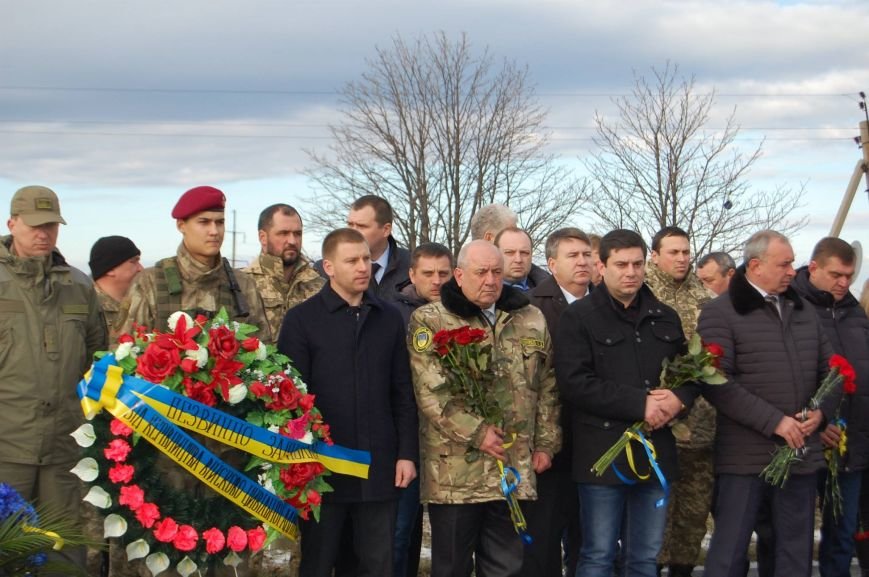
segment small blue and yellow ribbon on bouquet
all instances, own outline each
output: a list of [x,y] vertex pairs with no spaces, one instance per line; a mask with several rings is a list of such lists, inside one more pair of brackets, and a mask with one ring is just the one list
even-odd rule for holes
[[297,510],[225,463],[183,430],[189,430],[275,463],[294,463],[318,461],[334,472],[367,478],[370,461],[370,453],[318,442],[308,444],[268,431],[148,381],[124,374],[113,355],[107,355],[96,363],[78,386],[77,391],[85,417],[91,418],[103,409],[125,424],[202,482],[253,516],[270,525],[286,536],[294,539],[298,537]]
[[[657,461],[656,451],[651,439],[647,438],[641,430],[628,429],[624,433],[628,440],[625,450],[628,465],[631,471],[639,480],[644,481],[650,479],[651,473],[641,474],[637,470],[631,445],[631,441],[636,441],[643,447],[651,467],[659,481],[664,492],[664,496],[660,499],[656,501],[655,508],[660,508],[666,505],[669,497],[669,485]],[[631,479],[620,472],[614,462],[611,466],[616,475],[624,484],[633,485],[637,483],[637,480]]]
[[[515,530],[524,544],[529,545],[534,541],[527,531],[527,522],[516,497],[515,492],[521,482],[521,477],[518,471],[513,467],[504,465],[502,461],[496,459],[500,473],[500,489],[507,503],[513,525]],[[513,432],[511,441],[502,445],[505,450],[510,448],[514,443],[517,435]]]

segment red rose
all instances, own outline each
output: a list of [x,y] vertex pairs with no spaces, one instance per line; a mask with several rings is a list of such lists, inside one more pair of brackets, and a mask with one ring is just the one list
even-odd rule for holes
[[318,475],[323,473],[325,469],[320,463],[315,462],[295,463],[280,471],[280,479],[288,490],[303,487]]
[[206,543],[206,552],[209,554],[215,554],[220,552],[225,547],[226,539],[223,533],[218,528],[212,528],[203,532],[202,536]]
[[241,343],[241,347],[246,351],[250,352],[255,351],[259,348],[260,341],[255,337],[248,337]]
[[188,358],[183,359],[180,364],[181,368],[185,373],[190,374],[195,373],[198,369],[197,360],[193,358]]
[[126,460],[127,457],[131,450],[130,446],[124,439],[113,439],[104,450],[104,454],[107,459],[120,463]]
[[302,395],[289,378],[281,378],[277,383],[273,385],[273,388],[278,388],[278,392],[271,391],[272,401],[264,406],[268,409],[274,411],[278,411],[286,409],[295,410],[299,405]]
[[185,552],[193,550],[196,546],[198,541],[198,535],[195,529],[189,525],[182,525],[177,529],[177,533],[173,540],[173,544],[177,550]]
[[228,529],[226,542],[230,549],[235,552],[242,552],[247,546],[247,540],[248,542],[247,534],[244,530],[237,526],[233,526]]
[[110,481],[117,484],[124,483],[129,483],[132,479],[135,470],[132,465],[117,464],[109,470],[108,474]]
[[120,488],[120,493],[119,504],[128,506],[133,511],[137,511],[144,503],[144,491],[137,485],[127,485]]
[[135,344],[135,339],[129,334],[127,333],[123,333],[125,334],[120,335],[118,339],[118,343],[121,344],[131,343]]
[[466,346],[474,342],[473,338],[471,334],[469,326],[465,326],[458,329],[455,335],[454,339],[457,344],[464,346]]
[[137,519],[144,528],[151,528],[160,517],[160,513],[156,504],[152,503],[143,503],[139,509],[135,513]]
[[128,426],[121,421],[117,419],[113,419],[110,424],[110,430],[113,435],[123,437],[128,437],[133,433],[133,429]]
[[147,347],[144,354],[137,357],[137,372],[147,380],[158,384],[162,382],[176,371],[180,364],[180,357],[178,348],[166,349],[152,344]]
[[320,493],[312,489],[307,491],[307,503],[312,506],[318,506],[321,504],[322,498]]
[[233,359],[238,352],[240,346],[235,334],[225,325],[220,326],[209,331],[209,339],[208,348],[213,356],[225,359]]
[[173,542],[178,532],[178,525],[172,518],[168,517],[156,523],[154,529],[154,535],[157,540],[161,542],[168,543]]
[[249,386],[248,390],[257,397],[261,398],[266,396],[271,397],[271,390],[264,385],[260,382],[254,382]]
[[183,382],[186,396],[196,401],[212,407],[216,406],[217,400],[211,385],[199,381],[195,381],[189,378],[185,378]]
[[261,527],[257,527],[247,531],[247,535],[248,545],[251,552],[255,552],[261,549],[266,539],[266,531]]
[[306,412],[310,411],[314,406],[315,396],[311,394],[306,394],[301,397],[298,404],[302,409]]

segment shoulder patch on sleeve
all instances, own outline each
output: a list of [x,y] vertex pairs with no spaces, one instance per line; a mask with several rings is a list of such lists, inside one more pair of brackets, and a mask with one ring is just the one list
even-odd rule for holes
[[531,348],[544,349],[544,342],[542,339],[528,338],[521,338],[521,345]]
[[433,334],[431,330],[426,327],[419,327],[414,332],[412,336],[412,342],[414,349],[418,352],[423,352],[432,346],[433,338]]

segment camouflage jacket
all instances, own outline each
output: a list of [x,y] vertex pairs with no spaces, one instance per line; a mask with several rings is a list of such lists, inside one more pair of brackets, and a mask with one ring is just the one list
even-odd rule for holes
[[[678,314],[686,339],[690,339],[696,331],[702,305],[716,297],[705,287],[691,268],[683,282],[677,284],[673,278],[650,261],[647,265],[645,282],[660,301],[674,309]],[[703,397],[698,397],[687,416],[674,422],[672,427],[679,449],[706,449],[712,447],[715,435],[716,414],[714,409]]]
[[441,301],[422,306],[413,313],[408,332],[408,341],[415,392],[420,413],[421,497],[422,502],[454,504],[485,502],[503,498],[499,486],[500,473],[495,459],[482,453],[473,463],[466,460],[467,449],[479,447],[485,435],[486,425],[481,417],[468,411],[462,402],[452,398],[448,390],[438,388],[444,382],[443,369],[432,345],[432,336],[441,330],[467,326],[486,330],[496,359],[501,359],[506,377],[495,381],[507,412],[504,429],[517,434],[516,442],[507,450],[507,464],[516,468],[522,479],[516,491],[520,499],[536,499],[536,480],[531,463],[532,452],[541,451],[553,456],[560,448],[559,406],[552,362],[550,337],[542,313],[528,303],[527,297],[516,289],[505,287],[496,305],[497,318],[494,327],[489,324],[478,307],[465,298],[455,281],[451,280],[441,288]]
[[108,332],[108,336],[110,345],[114,343],[119,334],[117,329],[119,328],[116,324],[120,308],[120,303],[107,293],[102,290],[99,285],[95,284],[94,285],[99,304],[103,314]]
[[319,292],[326,282],[313,268],[307,260],[300,257],[289,281],[285,278],[283,263],[279,257],[267,254],[260,254],[250,265],[241,270],[251,276],[262,299],[266,316],[274,339],[278,338],[282,321],[287,311],[302,302]]
[[90,365],[94,352],[106,348],[106,331],[91,279],[79,270],[68,265],[57,249],[46,257],[23,258],[11,253],[12,236],[0,237],[0,418],[0,462],[31,465],[72,464],[79,458],[79,449],[70,435],[84,420],[76,393],[76,385]]
[[[207,267],[193,258],[182,243],[178,249],[176,259],[178,273],[182,289],[180,296],[181,310],[188,311],[200,310],[215,313],[224,305],[232,318],[237,314],[231,299],[227,302],[221,302],[222,289],[229,282],[222,262],[212,268]],[[167,318],[158,318],[158,298],[165,298],[167,295],[158,295],[158,275],[163,275],[163,271],[156,267],[149,267],[137,275],[125,299],[121,304],[116,324],[119,333],[130,332],[134,322],[151,328],[166,329]],[[251,278],[243,272],[235,271],[236,280],[247,303],[249,315],[241,321],[260,327],[257,336],[265,342],[271,343],[273,339],[265,315],[261,299]]]

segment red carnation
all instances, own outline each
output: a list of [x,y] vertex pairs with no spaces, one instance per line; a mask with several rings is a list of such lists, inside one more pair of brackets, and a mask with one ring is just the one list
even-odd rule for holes
[[248,545],[251,552],[255,552],[261,549],[267,537],[265,530],[261,527],[257,527],[247,531],[247,535]]
[[135,470],[132,465],[117,464],[109,470],[108,474],[110,481],[117,484],[124,483],[129,483],[132,479]]
[[144,503],[144,491],[137,485],[127,485],[120,488],[120,493],[119,504],[128,506],[133,511],[137,511]]
[[300,408],[307,412],[311,410],[314,406],[315,396],[311,394],[304,394],[300,399],[298,404]]
[[133,433],[133,429],[131,428],[121,421],[117,419],[113,419],[110,424],[110,430],[113,435],[123,437],[128,437]]
[[189,525],[182,525],[177,529],[177,533],[173,540],[173,544],[177,550],[185,552],[193,550],[196,547],[199,537],[195,529]]
[[173,542],[178,532],[178,525],[172,518],[168,517],[158,522],[154,525],[154,536],[158,541],[166,543]]
[[145,353],[137,358],[137,372],[149,381],[160,384],[168,377],[174,373],[180,364],[180,357],[178,348],[167,349],[152,344],[145,349]]
[[135,513],[137,519],[144,528],[151,528],[160,517],[160,513],[156,504],[152,503],[143,503],[139,509]]
[[235,334],[225,325],[220,325],[219,327],[211,329],[209,332],[210,339],[207,347],[213,356],[225,359],[233,359],[238,352],[240,346]]
[[232,551],[239,552],[243,551],[247,546],[248,539],[247,534],[244,530],[237,526],[231,526],[227,533],[227,545]]
[[226,539],[223,533],[218,528],[212,528],[202,532],[202,537],[206,542],[206,552],[209,554],[215,554],[224,549],[226,543]]
[[104,450],[104,454],[107,459],[114,461],[117,463],[124,462],[132,449],[124,439],[113,439]]

